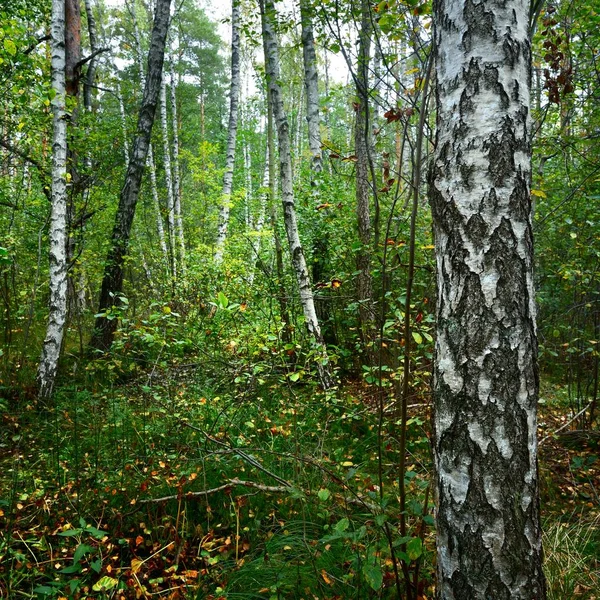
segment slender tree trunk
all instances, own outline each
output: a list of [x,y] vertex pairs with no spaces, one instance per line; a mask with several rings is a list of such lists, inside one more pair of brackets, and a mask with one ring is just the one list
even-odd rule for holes
[[[161,210],[153,148],[152,142],[149,142],[147,164],[150,174],[151,192],[156,213],[157,231],[159,238],[159,242],[163,256],[166,272],[169,273],[169,253],[167,245],[164,225]],[[128,0],[126,1],[132,20],[133,30],[136,47],[136,54],[140,76],[140,84],[145,87],[146,78],[142,47],[139,30],[135,13],[135,0],[133,5],[129,5]]]
[[545,596],[538,491],[536,413],[538,379],[530,192],[531,158],[529,103],[530,99],[531,51],[528,30],[529,0],[492,0],[475,4],[468,0],[435,0],[434,5],[437,87],[437,143],[430,190],[436,248],[438,288],[436,357],[434,369],[435,429],[434,455],[437,474],[437,597],[441,599],[498,600],[543,600]]
[[179,265],[183,275],[185,272],[185,262],[186,254],[181,201],[181,184],[179,158],[179,138],[176,91],[176,80],[173,62],[171,62],[170,77],[170,93],[172,109],[173,145],[173,187],[175,218],[176,236],[179,248]]
[[[111,240],[111,247],[107,257],[100,297],[98,313],[105,315],[113,306],[118,306],[123,284],[123,263],[128,250],[130,234],[140,189],[143,172],[148,153],[152,128],[160,93],[165,46],[170,14],[170,0],[157,0],[156,10],[148,58],[148,69],[143,99],[138,118],[137,132],[134,141],[124,185],[122,189]],[[93,348],[107,350],[111,345],[117,325],[117,319],[108,319],[103,315],[96,319],[96,329],[91,342]]]
[[372,232],[370,206],[371,190],[369,180],[369,70],[370,42],[372,30],[370,0],[361,0],[361,29],[359,37],[359,49],[356,80],[358,104],[356,111],[355,134],[356,176],[356,191],[358,234],[361,247],[356,255],[357,273],[357,298],[359,305],[359,316],[361,336],[371,363],[373,359],[372,345],[375,333],[372,280],[371,272]]
[[292,331],[285,284],[283,258],[283,250],[278,228],[277,224],[276,207],[277,186],[276,181],[276,164],[273,114],[270,90],[267,85],[267,138],[268,152],[267,159],[268,163],[269,191],[269,208],[270,222],[273,233],[275,251],[276,271],[277,280],[276,285],[278,292],[277,298],[280,310],[280,314],[283,325],[282,338],[283,342],[287,343],[291,342],[291,335]]
[[252,286],[255,276],[256,271],[255,264],[260,259],[261,241],[261,235],[264,225],[267,202],[269,202],[269,156],[267,151],[262,186],[264,191],[261,194],[261,198],[258,217],[255,226],[253,220],[250,216],[250,203],[251,195],[247,197],[248,209],[249,217],[247,223],[249,231],[253,225],[253,235],[251,239],[251,263],[248,278],[248,285]]
[[163,147],[163,160],[164,164],[167,206],[167,220],[170,258],[173,281],[177,281],[177,274],[175,216],[175,203],[173,191],[173,184],[171,162],[171,154],[168,125],[167,110],[166,87],[166,77],[164,72],[161,86],[160,101],[160,110],[162,131]]
[[327,353],[315,309],[310,279],[298,231],[293,188],[292,164],[290,144],[289,125],[285,112],[282,92],[279,85],[280,75],[278,43],[271,23],[275,12],[272,0],[260,0],[267,82],[273,115],[277,127],[279,148],[280,180],[284,218],[292,264],[297,280],[301,302],[307,328],[314,341],[321,356],[316,360],[322,386],[326,389],[331,387],[333,383],[329,367]]
[[66,181],[67,149],[67,126],[65,106],[66,90],[65,61],[65,0],[53,0],[52,5],[51,33],[52,63],[52,88],[55,94],[52,102],[53,120],[52,171],[52,200],[49,236],[50,242],[50,294],[48,323],[37,375],[40,399],[47,402],[52,395],[62,343],[67,311],[67,204]]
[[[84,84],[84,105],[87,111],[92,111],[92,93],[95,79],[97,64],[97,57],[95,57],[90,60]],[[92,0],[85,0],[85,6],[88,28],[88,32],[90,40],[90,50],[92,54],[97,51],[98,47],[97,41],[96,24],[92,6]]]
[[222,197],[216,245],[215,259],[219,263],[222,259],[229,221],[234,168],[238,119],[238,110],[240,91],[240,0],[232,0],[232,30],[231,63],[230,109],[229,118],[226,163],[223,179]]
[[[310,8],[308,0],[301,0],[300,5],[302,32],[301,37],[303,52],[304,76],[309,146],[311,154],[311,185],[312,199],[316,207],[321,204],[321,176],[323,168],[321,143],[320,120],[317,61]],[[329,250],[328,237],[324,222],[327,216],[327,211],[319,210],[317,216],[318,222],[313,244],[312,274],[314,283],[319,283],[325,278],[327,261]],[[323,329],[324,339],[329,343],[335,343],[336,339],[327,324],[330,317],[329,304],[329,298],[315,296],[315,307],[319,321]]]

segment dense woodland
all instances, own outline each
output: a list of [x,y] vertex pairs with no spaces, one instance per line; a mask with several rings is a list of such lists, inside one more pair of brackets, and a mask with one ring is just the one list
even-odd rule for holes
[[[345,599],[600,598],[600,480],[598,412],[600,313],[600,9],[596,2],[363,0],[236,0],[226,9],[195,0],[0,0],[0,475],[0,598]],[[511,325],[515,378],[501,362],[502,333],[479,335],[492,313]],[[490,179],[493,191],[506,188],[509,171],[515,187],[506,206],[500,196],[461,208],[459,201]],[[487,127],[487,96],[509,115],[482,147],[488,162],[472,156]],[[505,21],[521,33],[497,43],[505,6],[518,6]],[[472,58],[501,47],[505,61],[485,64]],[[461,85],[450,44],[466,52]],[[494,238],[488,223],[495,219],[513,231]],[[448,138],[464,134],[467,141],[449,154]],[[464,263],[482,279],[476,284],[464,272]],[[520,492],[521,476],[532,489]]]

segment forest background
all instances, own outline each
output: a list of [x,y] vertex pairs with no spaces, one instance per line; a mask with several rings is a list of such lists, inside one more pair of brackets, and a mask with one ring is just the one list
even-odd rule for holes
[[[49,313],[54,91],[51,76],[51,3],[41,0],[0,2],[0,80],[4,95],[0,116],[0,283],[2,310],[0,361],[0,598],[97,598],[432,598],[434,534],[430,437],[430,383],[434,343],[435,259],[427,194],[427,167],[433,155],[435,113],[429,80],[431,43],[430,2],[324,2],[277,3],[280,85],[289,132],[297,231],[306,261],[304,288],[280,200],[286,183],[275,167],[278,142],[267,107],[267,82],[259,8],[253,1],[234,2],[240,16],[220,24],[200,1],[184,0],[173,6],[151,144],[124,263],[122,291],[98,305],[121,192],[130,160],[147,73],[153,17],[152,5],[140,0],[107,3],[88,0],[66,25],[81,44],[66,84],[66,314],[56,382],[40,398],[39,369]],[[597,598],[600,587],[599,489],[597,408],[600,325],[600,102],[599,11],[592,2],[533,3],[539,15],[533,38],[532,98],[534,161],[532,188],[541,380],[540,467],[546,572],[550,598]],[[307,66],[303,58],[308,26],[315,41],[318,141],[311,125]],[[91,343],[98,320],[111,325],[113,344]],[[239,27],[238,48],[221,38],[232,24]],[[241,76],[236,87],[230,61],[237,51]],[[307,289],[315,310],[307,312]]]

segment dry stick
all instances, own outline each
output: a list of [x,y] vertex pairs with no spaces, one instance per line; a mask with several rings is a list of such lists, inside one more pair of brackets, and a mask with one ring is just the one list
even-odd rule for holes
[[590,408],[594,401],[592,401],[563,425],[553,432],[547,435],[539,441],[538,447],[542,445],[546,441],[557,434],[562,431],[566,428],[574,421],[583,414]]
[[246,481],[233,478],[226,483],[218,487],[200,491],[183,493],[157,498],[140,500],[140,504],[145,503],[157,503],[184,498],[189,499],[196,497],[203,497],[226,490],[234,486],[240,486],[252,488],[271,493],[288,493],[292,487],[280,486],[269,486],[250,481]]

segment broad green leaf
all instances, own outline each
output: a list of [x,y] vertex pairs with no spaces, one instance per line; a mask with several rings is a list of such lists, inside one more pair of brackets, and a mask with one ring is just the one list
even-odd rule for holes
[[417,332],[413,331],[412,334],[412,336],[416,344],[420,345],[423,341],[422,336]]
[[411,560],[415,560],[419,558],[423,553],[422,542],[423,541],[419,538],[414,537],[407,544],[406,549],[409,556]]
[[363,567],[363,573],[367,581],[371,587],[374,591],[378,591],[382,587],[383,581],[383,573],[379,565],[375,565],[365,564]]
[[318,497],[321,501],[325,501],[329,499],[331,492],[327,489],[323,488],[318,491]]
[[17,52],[17,48],[15,44],[12,40],[8,39],[4,39],[4,42],[3,42],[5,50],[12,56],[15,56]]
[[334,530],[339,533],[343,532],[347,530],[350,524],[349,519],[344,517],[334,526]]

